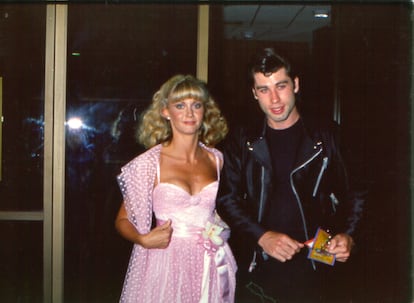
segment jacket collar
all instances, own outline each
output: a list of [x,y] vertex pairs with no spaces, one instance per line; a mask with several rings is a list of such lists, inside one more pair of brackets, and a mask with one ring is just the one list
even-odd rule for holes
[[[302,115],[299,121],[304,129],[304,137],[299,148],[297,155],[296,163],[298,166],[302,164],[306,161],[322,148],[323,148],[320,133],[318,130],[317,123],[312,120],[307,120],[305,121]],[[259,162],[262,165],[268,169],[271,169],[271,158],[267,143],[265,138],[267,122],[265,118],[261,124],[259,124],[249,128],[247,131],[247,142],[248,148]]]
[[268,169],[271,169],[271,160],[269,151],[267,143],[265,137],[266,123],[266,119],[263,119],[264,123],[261,123],[261,126],[255,125],[252,127],[248,128],[246,133],[247,137],[247,148],[249,149],[260,164]]
[[296,160],[295,163],[297,164],[294,166],[298,167],[302,165],[316,154],[322,147],[323,149],[322,142],[322,141],[317,140],[315,141],[310,138],[305,131],[304,137],[299,147]]

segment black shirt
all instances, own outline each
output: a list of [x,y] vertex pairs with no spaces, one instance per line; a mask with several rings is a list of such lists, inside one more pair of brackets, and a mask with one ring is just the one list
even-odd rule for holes
[[302,127],[299,119],[294,125],[286,129],[280,130],[273,129],[267,126],[266,137],[272,161],[273,177],[273,189],[271,199],[268,204],[263,221],[263,224],[269,229],[287,234],[294,239],[303,242],[305,239],[303,225],[297,200],[293,192],[290,181],[290,174],[294,167],[296,157],[298,149],[303,133]]

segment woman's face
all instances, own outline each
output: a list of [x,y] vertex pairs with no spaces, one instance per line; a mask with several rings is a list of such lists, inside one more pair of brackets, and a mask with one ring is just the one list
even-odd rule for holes
[[170,102],[167,106],[162,112],[163,116],[170,121],[173,134],[179,133],[187,135],[192,135],[197,134],[202,124],[204,115],[204,106],[202,102],[191,98],[188,98],[177,102],[171,103]]

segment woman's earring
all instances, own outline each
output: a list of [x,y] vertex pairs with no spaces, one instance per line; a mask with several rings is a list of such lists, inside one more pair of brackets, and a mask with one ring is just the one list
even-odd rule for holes
[[170,117],[168,116],[165,118],[168,120],[170,120]]

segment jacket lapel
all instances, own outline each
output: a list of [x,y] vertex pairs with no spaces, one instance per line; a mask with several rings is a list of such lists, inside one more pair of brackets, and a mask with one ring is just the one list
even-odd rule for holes
[[318,140],[313,141],[310,137],[305,135],[299,147],[295,164],[295,167],[299,167],[305,163],[317,153],[322,147],[322,141]]
[[260,137],[260,138],[253,142],[248,141],[247,144],[248,149],[251,151],[254,156],[254,157],[260,164],[266,168],[266,169],[271,170],[271,160],[269,151],[268,146],[266,140],[262,137]]
[[253,127],[248,129],[247,138],[247,143],[246,141],[248,151],[252,153],[253,157],[266,169],[270,171],[272,170],[272,164],[270,154],[267,143],[265,137],[265,132],[267,122],[265,118],[259,123]]

